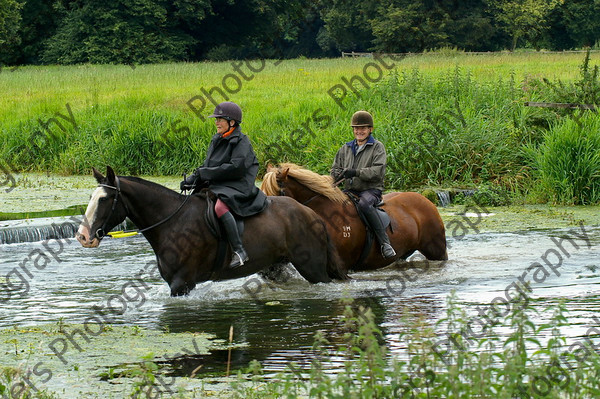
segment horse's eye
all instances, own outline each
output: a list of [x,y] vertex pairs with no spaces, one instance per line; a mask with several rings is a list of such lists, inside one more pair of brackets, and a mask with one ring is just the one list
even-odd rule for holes
[[100,197],[99,200],[101,202],[103,202],[107,200],[107,197]]

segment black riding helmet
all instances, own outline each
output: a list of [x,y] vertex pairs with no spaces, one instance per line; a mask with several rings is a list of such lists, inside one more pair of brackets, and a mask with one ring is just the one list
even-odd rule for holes
[[236,103],[227,101],[229,102],[223,102],[217,105],[212,115],[208,116],[210,118],[222,118],[228,120],[233,120],[238,123],[242,123],[242,111],[240,107]]

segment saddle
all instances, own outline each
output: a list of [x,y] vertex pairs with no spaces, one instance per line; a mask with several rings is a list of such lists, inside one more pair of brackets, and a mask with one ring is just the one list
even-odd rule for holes
[[[217,216],[214,210],[217,198],[215,194],[207,190],[205,192],[205,197],[207,201],[207,210],[204,216],[205,221],[214,237],[220,240],[226,240],[222,231],[221,225]],[[244,228],[244,220],[236,217],[235,218],[238,230],[241,236],[243,236]]]
[[[375,240],[375,235],[370,226],[365,216],[358,205],[360,198],[356,195],[350,192],[346,192],[346,193],[354,205],[358,214],[366,229],[366,236],[364,245],[360,257],[354,266],[355,268],[359,266],[364,262],[368,255]],[[385,229],[389,227],[391,232],[393,232],[389,215],[380,207],[384,205],[384,200],[382,200],[374,206],[377,211],[377,215]]]

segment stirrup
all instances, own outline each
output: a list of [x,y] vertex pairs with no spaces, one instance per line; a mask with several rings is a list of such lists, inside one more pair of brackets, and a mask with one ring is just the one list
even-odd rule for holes
[[386,244],[381,245],[381,252],[383,257],[386,258],[391,258],[396,256],[396,252],[395,251],[391,245],[386,243]]
[[229,265],[229,268],[232,269],[243,266],[245,262],[249,260],[247,253],[243,250],[240,251],[233,251],[232,255],[232,259]]

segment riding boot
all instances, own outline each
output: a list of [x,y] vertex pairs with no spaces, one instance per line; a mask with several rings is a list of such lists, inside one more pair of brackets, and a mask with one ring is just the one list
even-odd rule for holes
[[381,247],[381,253],[384,258],[390,258],[396,256],[396,253],[390,243],[389,238],[383,225],[377,213],[377,209],[374,207],[369,207],[367,211],[364,214],[366,218],[369,225],[373,231]]
[[232,259],[228,267],[230,269],[234,269],[243,265],[249,259],[248,255],[243,246],[241,237],[240,236],[234,216],[229,212],[225,212],[220,218],[228,239],[233,251]]

